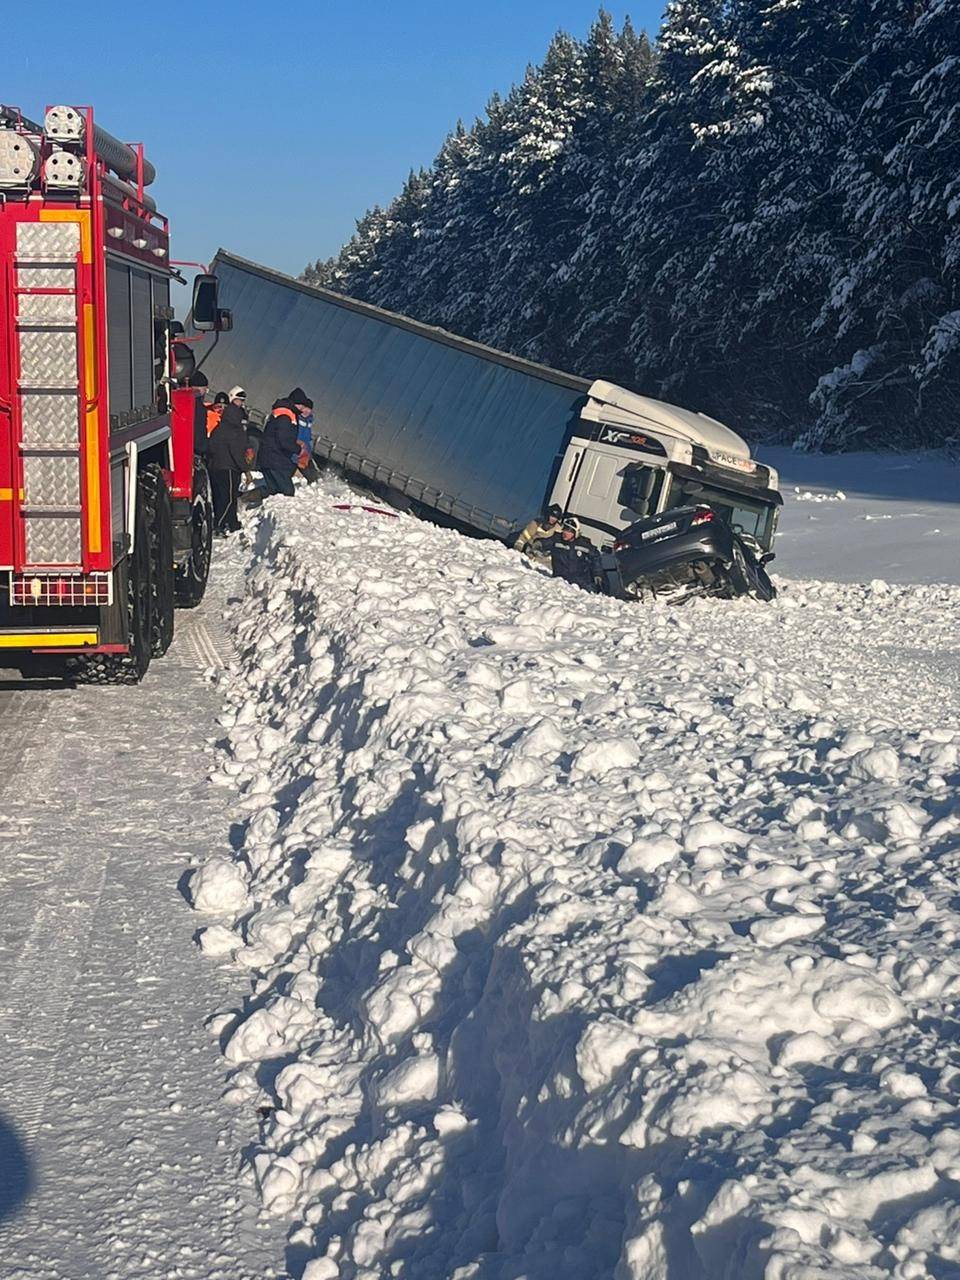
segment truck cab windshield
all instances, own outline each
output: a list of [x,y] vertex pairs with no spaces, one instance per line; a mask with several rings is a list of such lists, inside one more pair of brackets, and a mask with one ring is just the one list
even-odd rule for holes
[[765,550],[769,549],[773,539],[775,509],[771,504],[760,501],[742,493],[713,487],[695,482],[677,479],[674,483],[669,504],[674,507],[702,504],[708,505],[737,532],[755,541]]

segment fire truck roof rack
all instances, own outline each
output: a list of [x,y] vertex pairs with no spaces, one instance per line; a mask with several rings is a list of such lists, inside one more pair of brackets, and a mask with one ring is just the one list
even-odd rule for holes
[[[120,141],[98,125],[94,124],[94,149],[98,157],[121,179],[136,182],[138,177],[138,163],[137,152],[130,146]],[[45,114],[44,131],[49,141],[62,145],[78,145],[84,143],[86,123],[83,113],[68,106],[59,105],[50,108]],[[156,178],[156,168],[144,158],[142,164],[142,184],[148,187]]]
[[[83,144],[86,124],[83,114],[70,107],[56,106],[47,111],[43,126],[25,116],[16,108],[0,104],[0,131],[15,130],[20,136],[31,135],[59,146],[75,146]],[[98,124],[94,124],[94,149],[98,157],[121,181],[136,184],[138,179],[138,155],[132,147],[120,141]],[[147,159],[142,160],[142,181],[145,187],[156,180],[156,169]],[[145,200],[146,207],[151,207],[153,201]]]

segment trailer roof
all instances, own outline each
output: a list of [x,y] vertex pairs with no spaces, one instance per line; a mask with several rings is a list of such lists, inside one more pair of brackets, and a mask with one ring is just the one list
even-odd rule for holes
[[321,299],[326,302],[366,316],[386,324],[421,335],[435,342],[459,349],[474,356],[558,385],[586,394],[592,384],[590,379],[581,378],[513,355],[435,327],[321,287],[309,285],[289,275],[247,260],[220,247],[210,268],[215,274],[217,262],[223,262],[267,280]]

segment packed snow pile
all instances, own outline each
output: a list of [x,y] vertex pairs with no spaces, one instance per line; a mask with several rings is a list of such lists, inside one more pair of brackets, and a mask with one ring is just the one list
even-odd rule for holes
[[[335,486],[327,483],[263,513],[237,628],[242,663],[230,687],[217,783],[236,791],[235,848],[193,873],[205,952],[248,970],[253,986],[241,1014],[220,1018],[234,1101],[265,1110],[262,1144],[251,1160],[266,1208],[291,1220],[291,1246],[308,1279],[529,1280],[827,1280],[960,1275],[960,1048],[957,1043],[960,729],[944,695],[922,724],[899,714],[896,688],[884,702],[886,647],[920,592],[786,583],[778,603],[702,602],[679,611],[619,604],[550,580],[507,550],[407,519],[333,509]],[[960,621],[960,590],[943,587],[910,643],[946,646]],[[808,664],[787,636],[820,637]]]
[[793,501],[798,502],[814,502],[818,503],[846,501],[846,495],[841,489],[832,493],[824,491],[802,490],[796,485],[793,491]]

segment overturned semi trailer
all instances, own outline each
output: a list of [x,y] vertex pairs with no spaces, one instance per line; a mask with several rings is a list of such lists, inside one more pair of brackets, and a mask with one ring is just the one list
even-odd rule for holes
[[645,397],[604,381],[590,381],[504,353],[413,320],[297,280],[220,250],[211,267],[219,279],[221,304],[233,312],[234,327],[229,343],[208,344],[200,363],[216,389],[238,384],[246,388],[248,408],[264,412],[293,386],[303,386],[315,403],[315,452],[350,474],[365,478],[477,533],[506,538],[551,500],[579,518],[585,534],[601,547],[638,520],[679,504],[689,495],[682,485],[707,484],[714,504],[723,502],[765,550],[772,541],[779,498],[776,473],[751,459],[747,445],[734,431],[706,416]]

